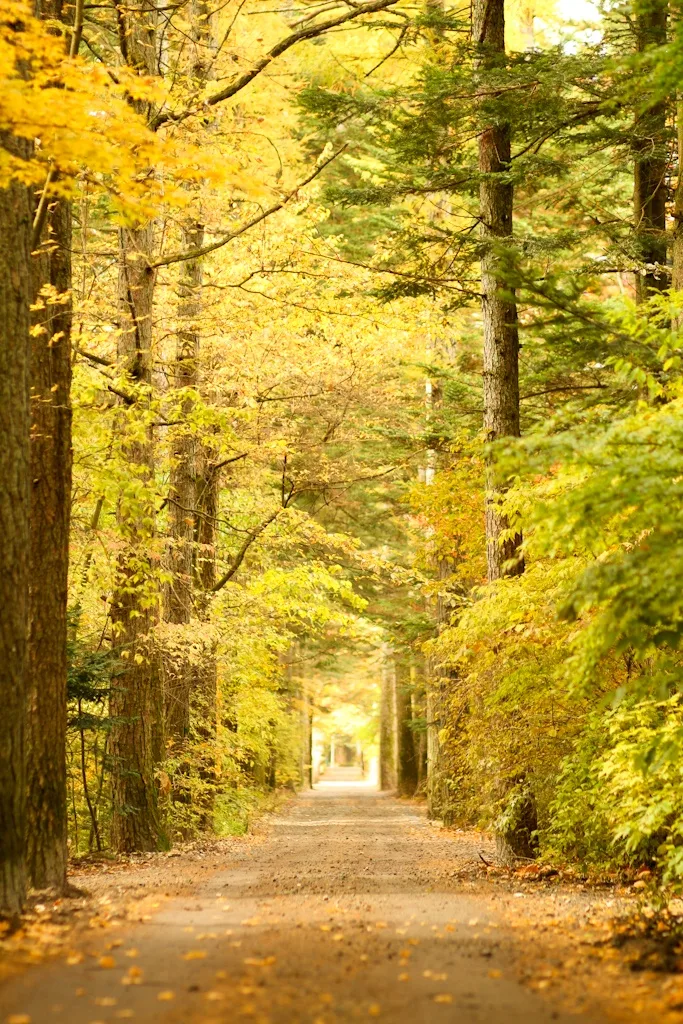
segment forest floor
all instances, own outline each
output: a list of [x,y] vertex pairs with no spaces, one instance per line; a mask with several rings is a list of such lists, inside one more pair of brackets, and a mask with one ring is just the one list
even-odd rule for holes
[[[641,888],[601,889],[556,875],[542,878],[534,867],[513,873],[484,864],[496,860],[489,839],[482,834],[445,830],[428,823],[420,803],[398,800],[365,787],[327,783],[288,802],[281,812],[262,818],[252,835],[192,845],[182,851],[96,867],[71,878],[87,894],[64,901],[35,903],[23,930],[4,941],[0,990],[0,1021],[10,1024],[108,1024],[127,1019],[164,1024],[223,1024],[234,1019],[259,1022],[327,1024],[376,1018],[399,1024],[442,1021],[463,1024],[626,1021],[683,1022],[683,980],[675,954],[668,961],[653,938],[636,938],[618,922],[641,901]],[[640,921],[652,913],[642,904]]]

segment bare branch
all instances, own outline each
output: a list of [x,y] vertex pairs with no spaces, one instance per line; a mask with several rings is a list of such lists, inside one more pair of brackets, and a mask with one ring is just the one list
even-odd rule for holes
[[234,558],[230,567],[226,572],[211,589],[212,594],[218,592],[229,582],[239,569],[247,552],[252,545],[271,523],[275,521],[283,510],[284,506],[281,506],[253,531],[248,536]]
[[[370,2],[359,4],[343,14],[320,23],[302,28],[285,37],[266,54],[253,64],[251,68],[240,75],[230,84],[207,98],[202,105],[212,107],[231,98],[243,89],[274,61],[278,57],[300,42],[321,36],[331,29],[338,27],[367,14],[372,14],[386,9],[396,4],[399,0],[370,0]],[[193,108],[178,113],[168,112],[158,114],[150,126],[154,131],[167,122],[181,122],[196,112]]]

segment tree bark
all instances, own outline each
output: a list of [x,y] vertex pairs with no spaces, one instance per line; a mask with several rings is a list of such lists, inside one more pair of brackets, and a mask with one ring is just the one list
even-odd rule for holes
[[[511,166],[510,126],[504,123],[493,123],[479,134],[480,208],[482,310],[484,335],[483,361],[484,409],[484,429],[489,443],[505,437],[519,437],[520,431],[518,366],[519,346],[516,300],[503,290],[500,278],[502,266],[500,245],[512,237],[513,185],[508,179]],[[502,536],[509,527],[508,519],[500,512],[499,503],[503,489],[497,477],[493,460],[489,458],[487,474],[486,532],[488,577],[490,581],[523,572],[523,561],[519,552],[521,533],[502,541]],[[474,0],[472,11],[472,37],[478,53],[477,64],[482,71],[497,64],[505,51],[504,0]]]
[[412,730],[411,678],[408,664],[403,659],[399,659],[396,666],[395,679],[395,691],[397,742],[397,788],[399,795],[414,797],[417,788],[418,780],[418,769],[413,728]]
[[388,645],[384,645],[381,679],[379,756],[379,790],[395,790],[397,786],[397,756],[396,702],[395,667],[392,652]]
[[[639,257],[646,271],[636,275],[636,299],[640,304],[652,295],[668,289],[668,278],[665,269],[667,256],[666,223],[667,127],[666,123],[667,103],[659,102],[645,109],[639,116],[634,127],[633,139],[634,165],[634,227]],[[667,39],[667,4],[661,0],[639,0],[636,6],[636,45],[639,53],[665,44]]]
[[[208,445],[199,445],[197,461],[196,496],[197,517],[195,523],[195,553],[193,573],[198,593],[197,611],[200,618],[208,622],[210,612],[209,599],[216,582],[216,544],[220,481],[220,470]],[[192,696],[192,709],[197,722],[197,729],[203,741],[205,753],[201,773],[206,786],[202,799],[201,827],[210,828],[213,823],[213,813],[218,777],[218,755],[217,746],[218,724],[218,682],[216,648],[214,641],[209,641],[204,652]]]
[[34,887],[64,889],[66,884],[67,844],[66,779],[67,625],[69,541],[72,457],[71,368],[71,267],[72,227],[70,202],[61,199],[50,202],[42,244],[32,257],[33,333],[31,348],[31,436],[30,453],[31,491],[27,749],[27,861],[29,878]]
[[[197,444],[192,428],[183,422],[172,437],[170,488],[170,531],[171,541],[169,565],[173,578],[168,590],[165,614],[166,622],[188,626],[192,619],[195,603],[193,572],[193,552],[196,520]],[[201,309],[200,293],[202,281],[201,263],[198,259],[183,263],[179,285],[179,303],[178,316],[181,323],[176,340],[176,355],[173,367],[174,388],[196,390],[198,386],[199,337],[196,322]],[[190,729],[190,697],[193,681],[193,668],[181,657],[181,663],[171,668],[165,679],[166,726],[168,738],[176,744],[186,740]],[[201,246],[204,233],[202,225],[193,222],[183,230],[183,244],[187,249]],[[183,399],[181,411],[183,419],[190,414],[193,403],[190,397]]]
[[[672,279],[671,286],[673,292],[683,292],[683,98],[679,94],[676,111],[677,147],[678,173],[676,189],[674,195],[674,205],[673,214],[674,222],[672,246]],[[683,328],[683,311],[674,318],[673,325],[675,329]]]
[[[417,793],[425,793],[427,785],[427,728],[423,726],[412,733],[415,746],[415,752],[417,783]],[[426,696],[424,684],[424,678],[418,683],[418,670],[413,661],[410,668],[411,688],[411,710],[413,721],[419,720],[426,721]]]
[[[0,191],[0,434],[2,441],[0,452],[0,690],[0,915],[14,918],[21,911],[25,897],[25,736],[27,651],[28,629],[30,464],[29,438],[30,432],[29,382],[30,368],[30,259],[32,222],[30,193],[26,186],[15,183]],[[0,145],[24,160],[30,158],[30,142],[2,134]]]
[[[111,614],[116,643],[121,647],[126,669],[114,682],[109,711],[114,722],[111,735],[113,820],[112,843],[121,852],[156,850],[164,841],[154,769],[163,756],[163,693],[160,670],[152,634],[158,619],[158,590],[148,549],[155,532],[155,510],[150,488],[154,474],[153,441],[149,427],[129,423],[127,411],[122,411],[119,423],[121,448],[131,480],[119,503],[117,518],[126,549],[120,554]],[[153,243],[153,226],[120,230],[119,306],[121,319],[118,353],[133,383],[142,387],[134,410],[143,416],[148,399],[144,389],[151,387],[152,309],[154,274],[147,266]]]

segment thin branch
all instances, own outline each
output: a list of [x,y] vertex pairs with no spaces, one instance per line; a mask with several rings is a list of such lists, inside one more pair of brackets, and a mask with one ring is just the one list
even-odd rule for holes
[[210,593],[215,593],[219,591],[229,582],[239,569],[249,548],[265,530],[281,513],[285,506],[281,506],[253,531],[245,540],[242,546],[236,555],[230,567],[226,572],[211,589]]
[[562,392],[566,392],[575,390],[594,389],[605,389],[608,385],[601,383],[587,385],[580,385],[576,384],[563,386],[552,387],[541,391],[529,393],[525,395],[520,396],[520,402],[529,398],[544,396],[551,393]]
[[35,214],[32,226],[31,248],[33,252],[39,247],[48,212],[49,204],[49,196],[48,191],[54,177],[54,169],[51,165],[48,170],[45,182]]
[[107,367],[111,367],[114,365],[113,361],[97,355],[78,347],[74,346],[73,351],[77,354],[98,365]]
[[400,47],[409,29],[409,25],[407,24],[402,27],[397,40],[395,44],[391,50],[374,66],[364,75],[364,78],[368,78],[375,72],[388,60],[395,54]]
[[347,143],[331,156],[320,164],[311,174],[277,202],[217,241],[210,244],[180,253],[173,254],[149,264],[149,268],[153,269],[199,258],[212,252],[222,247],[283,208],[290,200],[296,196],[299,190],[309,184],[333,161],[347,148]]

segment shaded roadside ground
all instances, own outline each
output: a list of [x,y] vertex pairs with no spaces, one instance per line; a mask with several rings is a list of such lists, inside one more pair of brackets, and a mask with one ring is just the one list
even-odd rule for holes
[[[451,833],[428,824],[421,806],[382,795],[363,785],[329,781],[293,800],[246,841],[230,840],[216,846],[200,871],[190,854],[156,859],[129,871],[76,880],[91,890],[90,915],[58,940],[59,953],[9,973],[0,988],[0,1020],[12,1024],[108,1024],[127,1019],[164,1024],[221,1024],[234,1020],[327,1024],[376,1018],[397,1024],[436,1022],[523,1024],[649,1020],[683,1021],[676,1003],[680,990],[651,989],[602,948],[601,928],[614,909],[614,897],[583,892],[580,886],[549,880],[542,891],[521,880],[483,877],[492,854],[486,838],[476,833]],[[146,900],[129,900],[135,886],[152,890]]]

